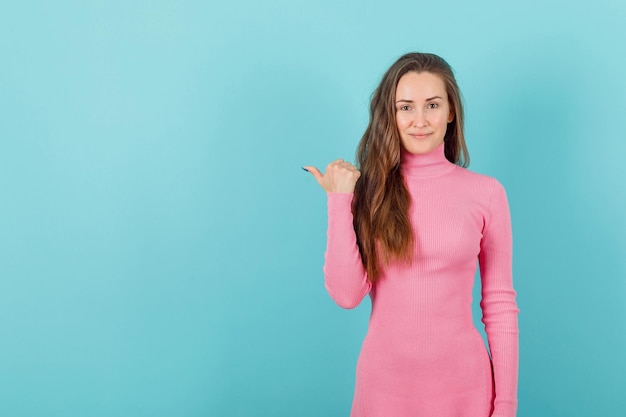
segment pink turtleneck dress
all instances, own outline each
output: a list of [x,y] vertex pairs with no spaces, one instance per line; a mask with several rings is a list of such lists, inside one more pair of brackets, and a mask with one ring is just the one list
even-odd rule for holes
[[[512,239],[510,214],[505,190],[496,179],[469,171],[445,159],[443,143],[427,155],[403,153],[401,167],[411,198],[410,218],[415,236],[414,262],[410,265],[394,263],[385,267],[381,276],[373,285],[368,282],[356,242],[351,209],[352,194],[328,193],[328,228],[324,270],[326,289],[337,304],[344,308],[355,308],[368,293],[371,298],[372,308],[368,330],[358,359],[351,417],[515,417],[517,404],[518,352],[518,309],[512,284]],[[482,282],[481,305],[490,354],[472,320],[472,289],[478,265]]]

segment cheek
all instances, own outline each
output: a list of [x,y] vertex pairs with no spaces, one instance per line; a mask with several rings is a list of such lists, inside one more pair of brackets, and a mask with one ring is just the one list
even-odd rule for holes
[[398,128],[402,129],[407,127],[410,123],[410,118],[405,115],[399,114],[397,114],[396,117],[396,124]]
[[448,122],[449,124],[448,118],[449,120],[449,114],[447,113],[443,113],[442,111],[442,113],[438,115],[437,119],[436,124],[440,126],[447,126]]

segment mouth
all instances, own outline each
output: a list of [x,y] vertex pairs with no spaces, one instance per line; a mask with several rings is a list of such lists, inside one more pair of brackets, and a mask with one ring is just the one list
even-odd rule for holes
[[433,133],[421,133],[417,134],[410,134],[408,135],[416,139],[422,139],[426,138],[432,134]]

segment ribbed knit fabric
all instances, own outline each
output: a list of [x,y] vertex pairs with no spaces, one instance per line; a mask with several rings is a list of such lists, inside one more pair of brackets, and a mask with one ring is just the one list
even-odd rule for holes
[[[469,171],[445,159],[443,143],[428,154],[403,154],[401,167],[411,196],[410,218],[415,236],[414,260],[411,265],[393,263],[385,267],[381,276],[373,286],[368,281],[356,242],[351,209],[352,194],[328,193],[328,228],[324,270],[326,290],[342,308],[355,308],[368,292],[373,303],[368,329],[357,364],[355,389],[351,417],[515,417],[517,407],[518,351],[518,309],[512,284],[512,238],[509,206],[504,188],[496,179]],[[481,304],[491,358],[472,320],[472,289],[478,265],[483,286]]]

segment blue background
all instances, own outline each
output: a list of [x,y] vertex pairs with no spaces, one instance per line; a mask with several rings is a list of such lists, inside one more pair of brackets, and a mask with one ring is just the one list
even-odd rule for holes
[[402,53],[415,50],[439,53],[454,66],[466,102],[470,169],[496,177],[507,187],[514,228],[514,278],[521,310],[519,417],[615,415],[626,409],[624,389],[626,334],[626,219],[624,141],[626,5],[620,1],[420,2],[243,0],[238,2],[171,1],[1,2],[0,23],[0,416],[347,416],[350,407],[356,359],[367,324],[369,300],[352,312],[335,306],[323,289],[322,269],[327,209],[323,192],[301,166],[312,163],[321,168],[339,156],[350,160],[367,122],[368,99],[386,68]]

